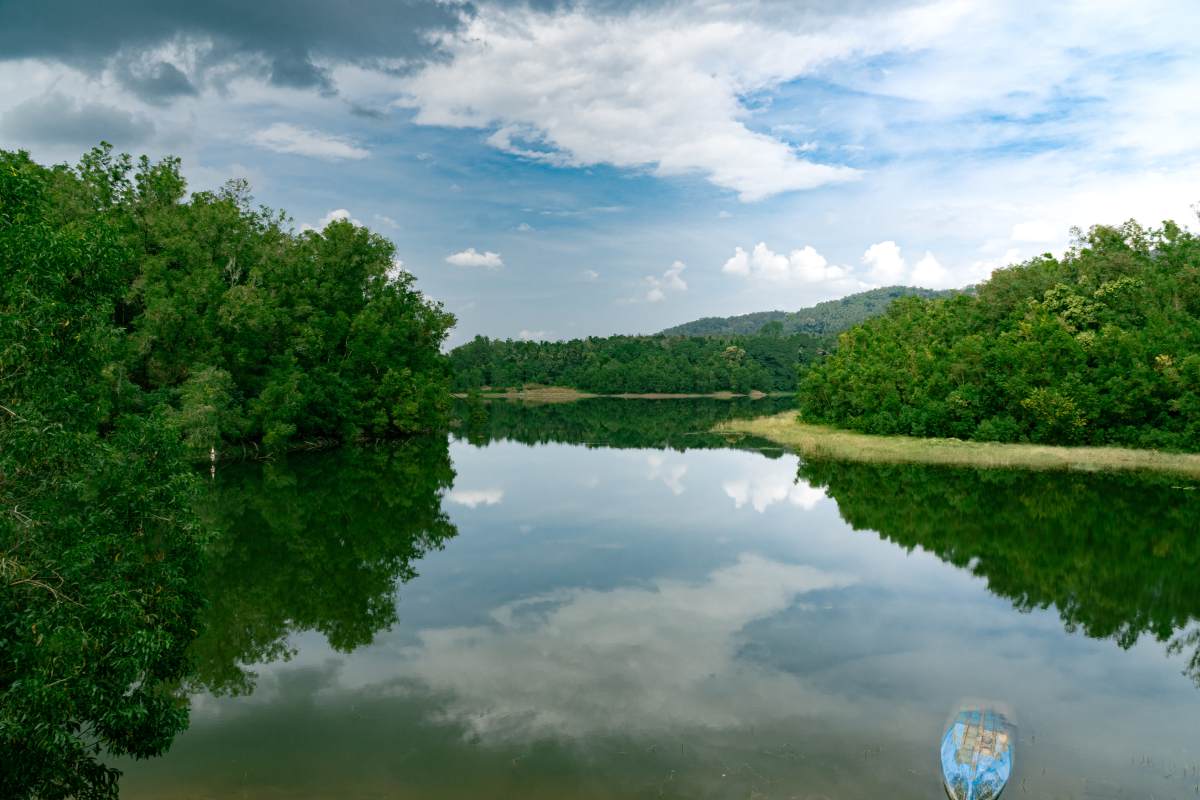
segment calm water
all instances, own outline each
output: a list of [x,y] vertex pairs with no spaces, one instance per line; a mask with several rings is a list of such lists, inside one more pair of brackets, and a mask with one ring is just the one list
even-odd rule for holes
[[934,750],[947,714],[964,698],[988,698],[1010,707],[1020,728],[1012,797],[1197,798],[1200,786],[1200,493],[1169,479],[798,463],[794,456],[701,434],[716,418],[747,407],[713,402],[592,402],[530,409],[500,404],[472,415],[452,437],[223,469],[206,511],[224,531],[210,567],[210,627],[198,644],[191,727],[162,759],[124,765],[126,798],[933,798],[941,796]]

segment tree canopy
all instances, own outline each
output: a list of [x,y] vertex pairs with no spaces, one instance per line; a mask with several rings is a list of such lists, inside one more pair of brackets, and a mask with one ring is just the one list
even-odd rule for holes
[[803,371],[798,398],[803,418],[872,433],[954,437],[997,441],[1200,449],[1200,238],[1171,222],[1149,231],[1131,222],[1119,227],[1095,226],[1061,258],[1046,255],[994,273],[974,294],[942,299],[904,298],[892,304],[886,315],[865,322],[842,334],[833,354]]
[[661,336],[616,336],[544,342],[497,340],[479,337],[449,353],[455,389],[464,390],[481,387],[511,387],[534,383],[565,386],[596,393],[704,393],[719,391],[790,391],[796,388],[795,364],[814,360],[829,341],[806,334],[781,335],[776,331],[760,336],[701,337]]

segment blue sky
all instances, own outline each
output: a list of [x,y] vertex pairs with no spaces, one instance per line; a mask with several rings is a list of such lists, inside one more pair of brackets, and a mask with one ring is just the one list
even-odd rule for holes
[[944,288],[975,282],[1000,265],[1068,246],[1070,226],[1172,218],[1191,225],[1200,195],[1200,111],[1194,83],[1200,64],[1195,2],[1068,2],[1049,4],[955,0],[908,2],[477,3],[359,0],[336,5],[265,0],[249,12],[239,4],[91,3],[54,0],[33,7],[0,3],[0,147],[28,149],[43,162],[71,161],[102,137],[128,152],[181,155],[193,188],[211,188],[232,177],[248,177],[260,202],[289,211],[298,227],[345,215],[394,239],[404,266],[460,319],[452,344],[475,335],[553,337],[652,331],[699,316],[799,307],[872,286],[903,282]]

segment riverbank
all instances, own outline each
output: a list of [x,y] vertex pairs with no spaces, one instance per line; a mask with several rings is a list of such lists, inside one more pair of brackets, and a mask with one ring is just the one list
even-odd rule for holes
[[801,423],[793,410],[771,416],[721,422],[715,429],[719,433],[751,435],[769,440],[809,458],[892,463],[911,463],[992,468],[1018,468],[1044,470],[1145,470],[1177,474],[1200,480],[1200,454],[1173,453],[1112,447],[1069,447],[1027,444],[1013,444],[899,436],[878,436]]
[[[563,403],[599,397],[622,399],[649,399],[656,400],[705,398],[718,399],[730,399],[739,398],[760,399],[771,395],[754,390],[748,394],[740,394],[732,392],[694,393],[635,393],[601,394],[585,392],[569,387],[545,386],[531,386],[521,389],[507,389],[503,391],[481,391],[481,398],[488,399],[518,400],[533,403]],[[465,398],[469,395],[460,392],[453,395],[458,398]]]

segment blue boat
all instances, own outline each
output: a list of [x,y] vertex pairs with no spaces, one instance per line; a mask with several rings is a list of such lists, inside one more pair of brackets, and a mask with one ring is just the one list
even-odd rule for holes
[[992,709],[973,708],[959,711],[950,723],[942,740],[940,752],[945,788],[952,800],[992,800],[998,797],[1009,780],[1013,765],[1014,730],[1004,715]]

